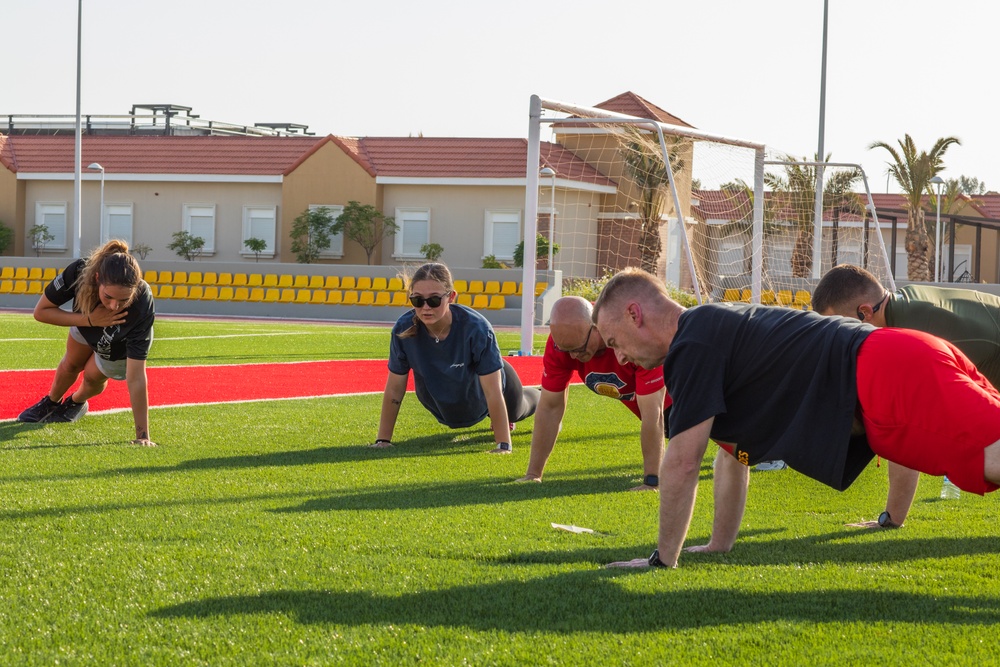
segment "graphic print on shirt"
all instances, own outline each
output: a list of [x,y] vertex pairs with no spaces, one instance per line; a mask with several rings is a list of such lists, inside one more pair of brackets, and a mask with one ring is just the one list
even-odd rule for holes
[[623,394],[620,390],[627,385],[616,373],[603,373],[593,372],[588,373],[584,381],[587,387],[596,393],[600,395],[624,401],[629,401],[633,400],[635,396],[634,392]]
[[97,354],[102,358],[106,360],[110,360],[111,346],[116,334],[120,331],[121,327],[120,325],[113,325],[115,326],[105,327],[96,349]]

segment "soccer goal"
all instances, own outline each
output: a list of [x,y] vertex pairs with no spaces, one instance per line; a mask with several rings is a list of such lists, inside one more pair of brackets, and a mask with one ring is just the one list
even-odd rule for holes
[[[662,278],[664,282],[692,294],[698,303],[728,300],[809,308],[811,290],[824,271],[841,262],[862,265],[894,289],[883,238],[864,172],[859,165],[798,160],[754,142],[717,135],[688,127],[600,108],[587,107],[532,96],[529,117],[524,239],[544,237],[548,256],[538,257],[535,243],[524,243],[523,285],[536,285],[537,270],[559,271],[564,281],[596,279],[629,266],[638,266]],[[536,316],[530,298],[522,302],[521,351],[530,354]],[[824,195],[817,209],[817,182]],[[550,141],[542,141],[543,127],[551,133]]]

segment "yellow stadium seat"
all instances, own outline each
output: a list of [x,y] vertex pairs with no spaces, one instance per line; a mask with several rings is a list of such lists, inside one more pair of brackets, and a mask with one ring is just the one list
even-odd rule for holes
[[211,300],[209,301],[219,300],[219,287],[215,285],[205,286],[202,296],[202,300]]
[[397,307],[406,307],[410,305],[408,299],[406,292],[401,291],[392,292],[392,297],[390,305]]
[[39,281],[42,279],[42,269],[39,267],[30,267],[27,279],[30,281],[32,280]]
[[328,290],[337,290],[340,286],[340,280],[339,276],[327,276],[325,280],[324,287]]
[[504,281],[501,286],[500,294],[506,296],[510,296],[515,295],[519,293],[518,285],[516,281]]
[[489,303],[487,308],[491,310],[496,310],[505,308],[505,296],[498,294],[494,294],[489,297]]
[[185,282],[189,285],[196,285],[202,283],[202,273],[199,271],[188,272],[187,281]]
[[339,290],[330,290],[327,295],[327,304],[333,305],[337,305],[342,303],[343,299],[343,293]]
[[535,297],[540,296],[548,287],[548,282],[536,282],[535,289]]
[[795,293],[793,301],[793,306],[806,310],[811,309],[811,295],[808,291],[800,290]]
[[742,289],[741,292],[741,301],[744,302],[749,303],[752,297],[752,293],[750,289]]
[[174,286],[171,284],[161,284],[158,291],[157,297],[163,299],[170,299],[174,298]]
[[373,305],[375,298],[375,292],[370,290],[364,290],[360,291],[358,305]]
[[265,293],[264,288],[260,287],[252,287],[254,288],[249,288],[250,290],[248,301],[251,302],[263,302],[265,297]]
[[0,271],[0,280],[13,280],[14,276],[14,268],[9,266],[4,266]]
[[793,298],[793,293],[789,290],[779,290],[777,293],[777,303],[782,306],[788,306],[792,304]]
[[13,280],[27,280],[28,274],[28,267],[17,267],[14,272]]
[[226,272],[218,274],[216,284],[221,287],[234,285],[233,284],[234,277],[231,273]]
[[729,288],[724,290],[723,296],[723,300],[729,302],[737,302],[741,300],[741,294],[740,289],[734,288]]
[[501,289],[500,282],[498,281],[486,281],[484,287],[484,293],[488,295],[499,294]]
[[473,280],[469,281],[468,288],[468,292],[471,294],[481,294],[484,290],[484,282],[480,280]]
[[297,289],[308,288],[309,286],[309,276],[303,274],[294,276],[293,287]]
[[359,300],[358,296],[358,292],[353,290],[343,291],[343,296],[342,305],[357,305]]
[[477,310],[486,309],[488,305],[489,298],[488,295],[482,294],[477,294],[473,296],[472,308]]
[[203,300],[204,288],[201,284],[197,285],[193,285],[189,287],[189,291],[188,298],[192,300]]
[[373,305],[378,306],[387,306],[391,304],[391,293],[387,291],[379,291],[374,293],[375,297]]
[[0,281],[0,293],[11,293],[13,290],[13,281],[10,279],[4,279]]
[[[278,301],[282,303],[291,303],[295,302],[296,298],[296,291],[292,288],[275,288],[279,293]],[[268,290],[269,292],[272,290]]]
[[152,285],[157,282],[158,275],[157,271],[153,270],[143,271],[143,279],[148,283]]
[[472,307],[472,295],[465,293],[459,293],[457,300],[458,304],[463,306]]
[[[265,290],[264,302],[272,303],[281,302],[281,292],[283,291],[276,287],[271,288],[264,288]],[[292,301],[294,298],[294,293],[292,296]]]
[[43,274],[42,280],[48,282],[54,279],[58,274],[58,269],[51,267],[44,269]]
[[307,286],[311,289],[324,289],[324,277],[320,275],[314,275],[309,278],[309,281]]
[[156,282],[159,284],[166,284],[172,282],[172,271],[160,271]]
[[393,277],[388,280],[387,287],[388,291],[403,291],[404,287],[402,279],[398,277]]
[[356,282],[355,277],[351,276],[345,276],[340,278],[340,289],[345,290],[351,290],[356,289]]
[[156,298],[158,295],[158,287],[160,287],[156,284],[149,284],[149,286],[150,292],[152,297]]
[[233,296],[231,300],[237,302],[244,302],[249,301],[249,292],[251,288],[245,287],[236,287],[234,290]]
[[371,289],[377,291],[384,290],[388,290],[388,279],[384,277],[373,277],[372,280]]
[[266,288],[278,288],[278,274],[264,274],[263,279],[262,286]]
[[249,287],[249,279],[247,274],[234,274],[231,285],[234,287],[246,286]]
[[459,293],[468,293],[468,281],[464,280],[455,280],[453,286],[455,291]]
[[41,294],[44,288],[45,284],[40,280],[29,280],[27,287],[27,294]]
[[13,280],[13,287],[10,293],[17,294],[27,294],[27,280]]
[[326,290],[322,289],[313,289],[310,299],[310,303],[315,304],[327,304],[327,294]]
[[172,281],[171,282],[176,285],[186,283],[187,279],[187,273],[184,271],[177,271],[179,272],[174,272]]
[[[263,276],[260,274],[248,274],[246,282],[246,286],[251,288],[256,287],[261,287],[263,284]],[[234,285],[237,284],[234,280]]]
[[222,301],[230,301],[234,300],[235,295],[233,286],[220,286],[217,300]]
[[763,290],[761,294],[761,305],[773,305],[777,302],[775,292],[772,290]]
[[307,289],[299,289],[295,291],[295,303],[310,303],[311,299],[311,290]]
[[179,299],[187,299],[189,290],[188,286],[185,284],[181,285],[177,285],[174,290],[174,298]]
[[360,291],[368,290],[372,290],[372,278],[368,276],[362,276],[357,278],[356,285],[356,289]]
[[206,272],[203,276],[201,284],[207,286],[212,285],[216,285],[218,281],[216,272]]
[[[294,283],[294,276],[287,274],[282,274],[278,276],[277,281],[276,287],[281,288],[288,288],[293,287]],[[267,283],[267,279],[265,277],[265,283]]]

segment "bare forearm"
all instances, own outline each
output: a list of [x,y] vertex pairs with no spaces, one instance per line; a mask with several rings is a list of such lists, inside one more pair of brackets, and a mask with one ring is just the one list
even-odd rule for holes
[[377,439],[391,441],[393,436],[394,428],[405,392],[402,392],[397,395],[393,392],[387,389],[383,396],[381,411],[377,435]]
[[532,432],[531,449],[526,476],[534,478],[541,479],[545,466],[557,439],[561,424],[562,410],[546,409],[541,405],[536,413]]
[[142,372],[141,376],[136,378],[129,378],[127,382],[135,427],[136,439],[150,439],[148,414],[149,415],[148,389],[145,372]]
[[888,462],[888,472],[889,490],[885,509],[889,514],[893,523],[900,526],[904,523],[913,501],[919,481],[919,472],[892,462]]
[[714,503],[714,517],[712,534],[708,547],[710,551],[730,551],[736,541],[745,509],[749,479],[749,468],[720,448],[715,459],[715,475],[713,491]]

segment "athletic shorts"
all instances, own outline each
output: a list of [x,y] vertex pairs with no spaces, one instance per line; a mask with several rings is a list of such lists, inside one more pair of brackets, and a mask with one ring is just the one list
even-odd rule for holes
[[[104,359],[95,353],[94,357],[98,370],[108,378],[118,380],[126,380],[126,375],[127,359],[112,361]],[[76,326],[70,328],[70,336],[76,341],[84,345],[90,345]]]
[[981,495],[1000,488],[984,479],[984,449],[1000,439],[1000,394],[963,353],[950,343],[926,333],[902,329],[882,328],[871,333],[860,347],[857,359],[857,379],[858,399],[868,442],[874,452],[892,462],[935,476],[945,475],[961,489]]

